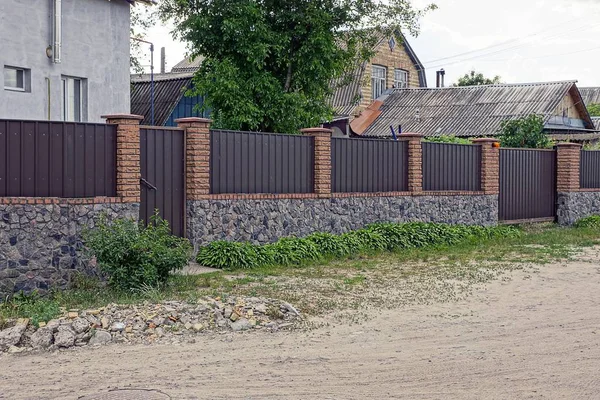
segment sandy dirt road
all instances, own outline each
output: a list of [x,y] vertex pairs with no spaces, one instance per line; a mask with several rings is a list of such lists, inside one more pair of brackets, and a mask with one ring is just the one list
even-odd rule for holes
[[594,260],[540,266],[540,273],[531,276],[519,271],[512,272],[512,280],[497,280],[480,287],[468,299],[455,303],[408,307],[383,312],[369,311],[373,317],[357,325],[341,324],[309,331],[216,335],[200,339],[196,343],[173,346],[112,346],[50,354],[0,357],[0,399],[72,399],[117,388],[157,389],[175,399],[535,399],[600,399],[600,264]]

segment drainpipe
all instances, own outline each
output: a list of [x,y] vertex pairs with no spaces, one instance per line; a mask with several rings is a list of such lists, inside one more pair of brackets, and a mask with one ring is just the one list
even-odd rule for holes
[[61,63],[62,43],[62,0],[54,0],[54,13],[53,36],[53,49],[52,53],[53,57],[53,62],[57,64]]
[[155,96],[154,91],[155,87],[154,82],[154,44],[151,42],[141,39],[133,37],[131,37],[131,40],[135,40],[140,42],[145,43],[150,45],[151,57],[151,125],[154,126],[154,110]]

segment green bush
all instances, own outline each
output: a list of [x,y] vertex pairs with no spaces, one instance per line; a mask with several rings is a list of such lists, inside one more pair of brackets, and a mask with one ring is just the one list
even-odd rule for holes
[[419,222],[402,224],[388,223],[380,223],[372,224],[362,229],[339,235],[324,233],[315,233],[303,239],[293,237],[283,238],[275,243],[260,246],[247,243],[214,242],[200,249],[197,260],[202,265],[226,269],[249,268],[277,265],[300,265],[325,259],[342,258],[359,254],[386,251],[395,251],[404,249],[454,245],[469,240],[481,240],[495,238],[509,238],[518,237],[521,233],[518,229],[509,226],[491,227],[452,225]]
[[471,140],[463,138],[459,138],[455,136],[451,135],[440,135],[442,136],[431,137],[427,137],[423,140],[426,142],[440,143],[455,144],[473,144]]
[[157,214],[151,218],[151,223],[145,226],[130,219],[118,219],[110,223],[105,218],[101,218],[95,229],[89,231],[85,234],[86,246],[96,258],[100,269],[107,274],[111,285],[120,289],[137,289],[149,286],[156,286],[166,281],[170,273],[184,267],[188,262],[191,252],[189,241],[172,235],[167,221],[161,219]]
[[583,218],[577,221],[574,225],[577,228],[583,228],[600,229],[600,216],[596,215],[592,216],[591,216]]

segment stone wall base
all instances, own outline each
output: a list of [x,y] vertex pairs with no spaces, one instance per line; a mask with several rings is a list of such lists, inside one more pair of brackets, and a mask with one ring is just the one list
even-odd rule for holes
[[566,226],[574,224],[577,220],[593,215],[600,215],[600,191],[596,192],[566,192],[558,193],[557,200],[557,220],[558,224]]
[[81,235],[84,228],[93,228],[96,220],[103,213],[110,219],[119,218],[131,218],[138,219],[139,211],[139,203],[107,203],[105,204],[75,205],[63,204],[37,205],[0,205],[0,294],[4,295],[22,291],[29,292],[33,290],[45,291],[51,288],[65,288],[75,272],[96,274],[95,266],[85,259]]
[[273,242],[284,236],[306,236],[315,232],[328,232],[338,234],[358,229],[375,222],[405,222],[416,221],[489,226],[498,224],[498,195],[465,195],[437,196],[361,197],[318,199],[223,200],[203,200],[187,201],[187,211],[188,237],[196,250],[201,246],[216,240],[245,241],[260,244]]

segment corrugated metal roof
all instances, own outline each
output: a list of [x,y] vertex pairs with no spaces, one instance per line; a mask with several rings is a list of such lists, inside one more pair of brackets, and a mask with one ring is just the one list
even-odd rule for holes
[[586,105],[593,104],[600,104],[600,87],[580,87],[579,90]]
[[[159,74],[157,79],[155,79],[154,114],[155,114],[154,125],[159,126],[163,126],[177,105],[187,89],[191,86],[192,78],[190,74],[186,74],[183,77],[178,74]],[[145,125],[151,125],[151,84],[149,79],[144,79],[134,80],[132,76],[131,89],[131,113],[137,115],[143,115],[144,119],[141,123]],[[170,80],[167,75],[171,75]]]
[[192,73],[197,71],[201,65],[204,59],[204,56],[198,56],[195,58],[186,58],[177,63],[171,70],[172,73],[187,73],[191,72]]
[[[403,132],[416,132],[429,136],[452,135],[465,137],[474,136],[491,136],[496,134],[502,121],[534,114],[543,115],[547,122],[569,91],[577,89],[574,81],[561,82],[499,85],[422,89],[396,89],[384,100],[379,117],[366,129],[362,136],[379,137],[390,137],[390,124],[396,128],[401,124]],[[585,129],[594,129],[591,121],[586,114]]]
[[600,131],[600,117],[591,117],[591,118],[596,130]]

